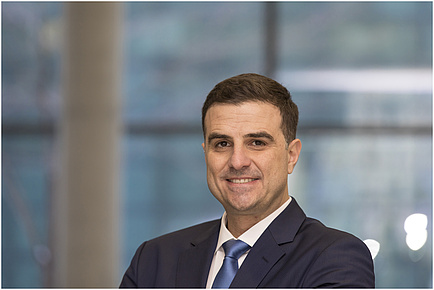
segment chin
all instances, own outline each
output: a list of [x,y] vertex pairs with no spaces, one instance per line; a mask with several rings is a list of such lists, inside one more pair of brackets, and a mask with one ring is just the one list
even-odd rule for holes
[[255,203],[257,202],[232,202],[230,203],[229,204],[229,208],[230,206],[232,212],[239,214],[251,214],[255,209],[257,204]]

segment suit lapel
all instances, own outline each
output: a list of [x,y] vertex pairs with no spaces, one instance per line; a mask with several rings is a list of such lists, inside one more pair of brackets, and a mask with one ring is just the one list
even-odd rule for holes
[[249,288],[257,288],[267,274],[286,253],[280,246],[293,241],[295,236],[306,217],[304,213],[293,198],[289,205],[270,225],[264,232],[252,248],[246,258],[236,275],[230,287]]
[[237,273],[231,285],[234,288],[240,287],[241,288],[256,288],[270,270],[276,263],[285,254],[274,240],[268,228],[247,255],[246,259]]
[[217,242],[219,230],[220,219],[205,232],[191,242],[190,248],[180,255],[177,268],[176,287],[185,288],[205,288],[209,270]]

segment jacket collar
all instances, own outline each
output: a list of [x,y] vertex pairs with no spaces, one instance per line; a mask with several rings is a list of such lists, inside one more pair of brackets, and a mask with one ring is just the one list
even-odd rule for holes
[[274,220],[257,241],[246,258],[241,267],[238,271],[230,287],[257,288],[259,284],[270,270],[285,254],[279,245],[292,242],[306,217],[304,213],[297,203],[293,197],[293,199],[287,208]]
[[306,218],[305,214],[294,198],[292,196],[292,201],[284,211],[270,224],[269,228],[274,238],[279,245],[285,243],[293,241],[299,229]]

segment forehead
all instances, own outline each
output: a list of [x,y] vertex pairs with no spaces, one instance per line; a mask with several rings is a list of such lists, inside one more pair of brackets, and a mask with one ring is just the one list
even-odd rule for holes
[[282,118],[281,117],[280,110],[272,104],[260,102],[245,102],[237,105],[231,104],[215,104],[210,107],[205,118],[205,124],[206,134],[210,134],[211,132],[230,131],[241,132],[263,130],[273,133],[273,131],[280,130]]

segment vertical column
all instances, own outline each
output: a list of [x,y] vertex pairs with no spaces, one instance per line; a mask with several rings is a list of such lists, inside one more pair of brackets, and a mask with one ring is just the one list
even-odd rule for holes
[[119,282],[119,244],[119,204],[118,200],[119,180],[119,147],[121,135],[120,98],[121,54],[121,29],[122,13],[121,4],[113,2],[73,2],[65,4],[65,45],[62,58],[64,67],[63,73],[64,101],[60,125],[60,158],[59,183],[53,202],[53,244],[52,287],[117,287]]

